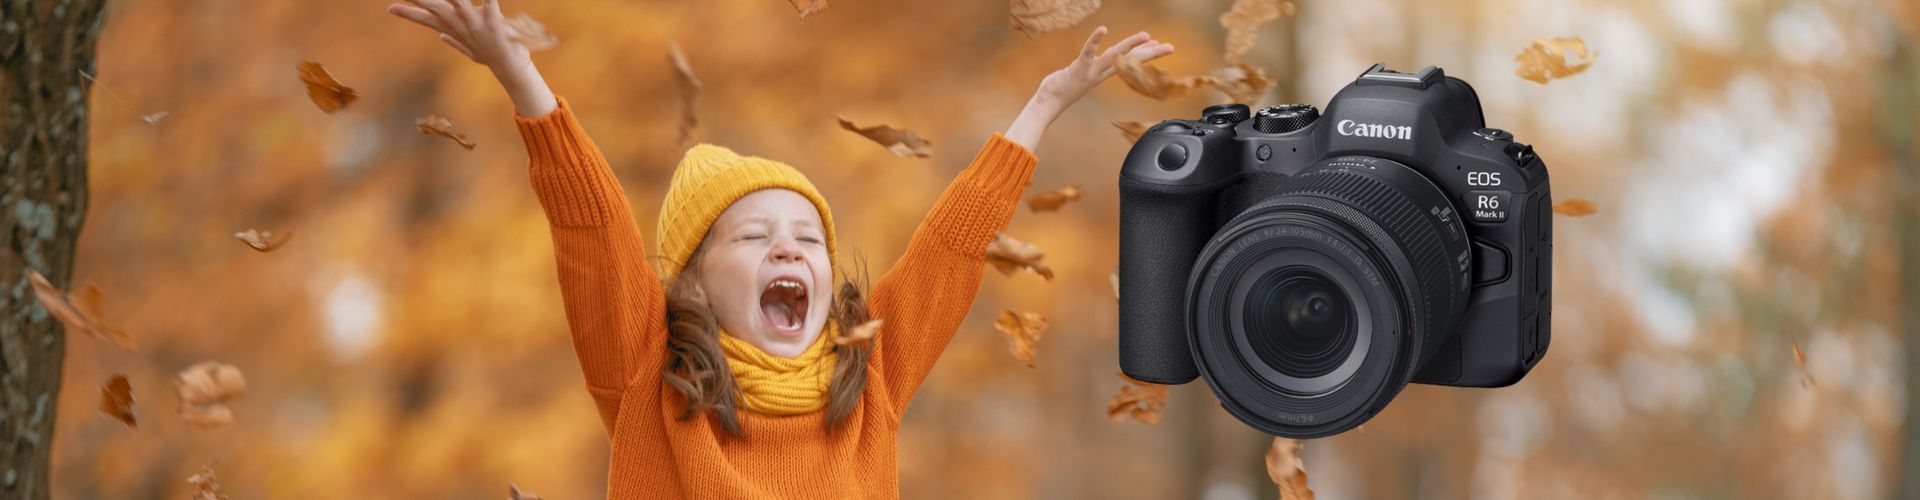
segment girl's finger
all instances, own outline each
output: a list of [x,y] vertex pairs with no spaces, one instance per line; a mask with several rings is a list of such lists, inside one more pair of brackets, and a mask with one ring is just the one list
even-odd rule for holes
[[442,26],[448,28],[442,32],[464,34],[468,31],[463,18],[453,10],[453,6],[444,0],[407,0],[415,5],[433,14],[439,21]]
[[483,12],[481,8],[470,3],[472,0],[450,0],[455,6],[455,11],[460,14],[470,29],[478,29],[486,26],[483,19]]
[[477,61],[477,58],[474,56],[473,52],[451,36],[446,34],[441,34],[439,39],[460,52],[471,60]]
[[1114,46],[1108,49],[1101,57],[1105,59],[1112,59],[1121,54],[1127,54],[1135,48],[1151,39],[1150,35],[1147,32],[1143,31],[1134,34],[1119,42]]
[[500,9],[498,0],[485,0],[485,8],[489,21],[498,21],[505,18]]
[[1156,41],[1133,50],[1129,55],[1142,62],[1149,61],[1170,55],[1174,52],[1174,46],[1170,44],[1162,43]]
[[1081,57],[1088,58],[1092,58],[1096,52],[1099,45],[1107,33],[1107,28],[1101,25],[1094,30],[1084,44],[1080,52]]
[[423,9],[408,5],[393,4],[389,7],[388,11],[397,16],[441,33],[446,33],[447,29],[434,15]]

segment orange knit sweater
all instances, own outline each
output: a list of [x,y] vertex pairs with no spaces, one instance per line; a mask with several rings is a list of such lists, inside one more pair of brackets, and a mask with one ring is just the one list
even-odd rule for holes
[[686,399],[661,382],[667,335],[663,287],[646,259],[643,242],[622,188],[604,158],[562,99],[557,110],[538,119],[515,115],[530,158],[530,178],[551,226],[563,301],[577,356],[612,443],[609,486],[610,498],[897,498],[896,439],[901,415],[969,311],[984,273],[984,250],[1012,217],[1037,161],[1031,151],[995,133],[966,169],[951,183],[916,230],[902,258],[873,286],[868,301],[872,314],[887,321],[877,338],[864,397],[850,419],[830,432],[824,428],[824,410],[788,417],[745,415],[746,438],[728,437],[711,416],[678,420]]

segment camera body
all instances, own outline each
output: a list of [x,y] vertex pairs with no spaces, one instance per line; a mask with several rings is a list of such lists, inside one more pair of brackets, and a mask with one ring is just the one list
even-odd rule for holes
[[1121,170],[1120,311],[1119,358],[1124,374],[1149,383],[1182,384],[1202,375],[1229,413],[1270,434],[1300,438],[1334,435],[1370,419],[1409,382],[1468,387],[1499,387],[1518,382],[1543,356],[1550,339],[1551,208],[1547,168],[1533,150],[1505,131],[1487,127],[1473,87],[1433,66],[1408,74],[1375,65],[1331,98],[1324,116],[1307,104],[1290,104],[1253,111],[1241,104],[1210,106],[1198,120],[1167,120],[1148,129],[1131,149]]

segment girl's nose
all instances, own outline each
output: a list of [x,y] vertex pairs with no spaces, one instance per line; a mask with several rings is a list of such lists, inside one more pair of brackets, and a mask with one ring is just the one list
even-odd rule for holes
[[804,258],[804,253],[797,242],[789,237],[776,238],[770,256],[776,262],[799,262]]

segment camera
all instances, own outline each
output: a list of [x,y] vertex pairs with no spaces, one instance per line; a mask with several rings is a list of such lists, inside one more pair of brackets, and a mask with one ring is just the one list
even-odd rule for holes
[[1254,111],[1241,103],[1206,107],[1199,118],[1166,120],[1148,129],[1133,145],[1120,172],[1119,363],[1126,376],[1151,383],[1182,384],[1202,376],[1224,408],[1241,421],[1270,434],[1301,439],[1333,435],[1362,424],[1383,409],[1409,382],[1465,387],[1500,387],[1516,383],[1542,358],[1549,342],[1552,243],[1548,170],[1534,150],[1503,129],[1487,128],[1475,89],[1435,66],[1404,74],[1375,64],[1332,97],[1323,113],[1308,104],[1284,104]]

